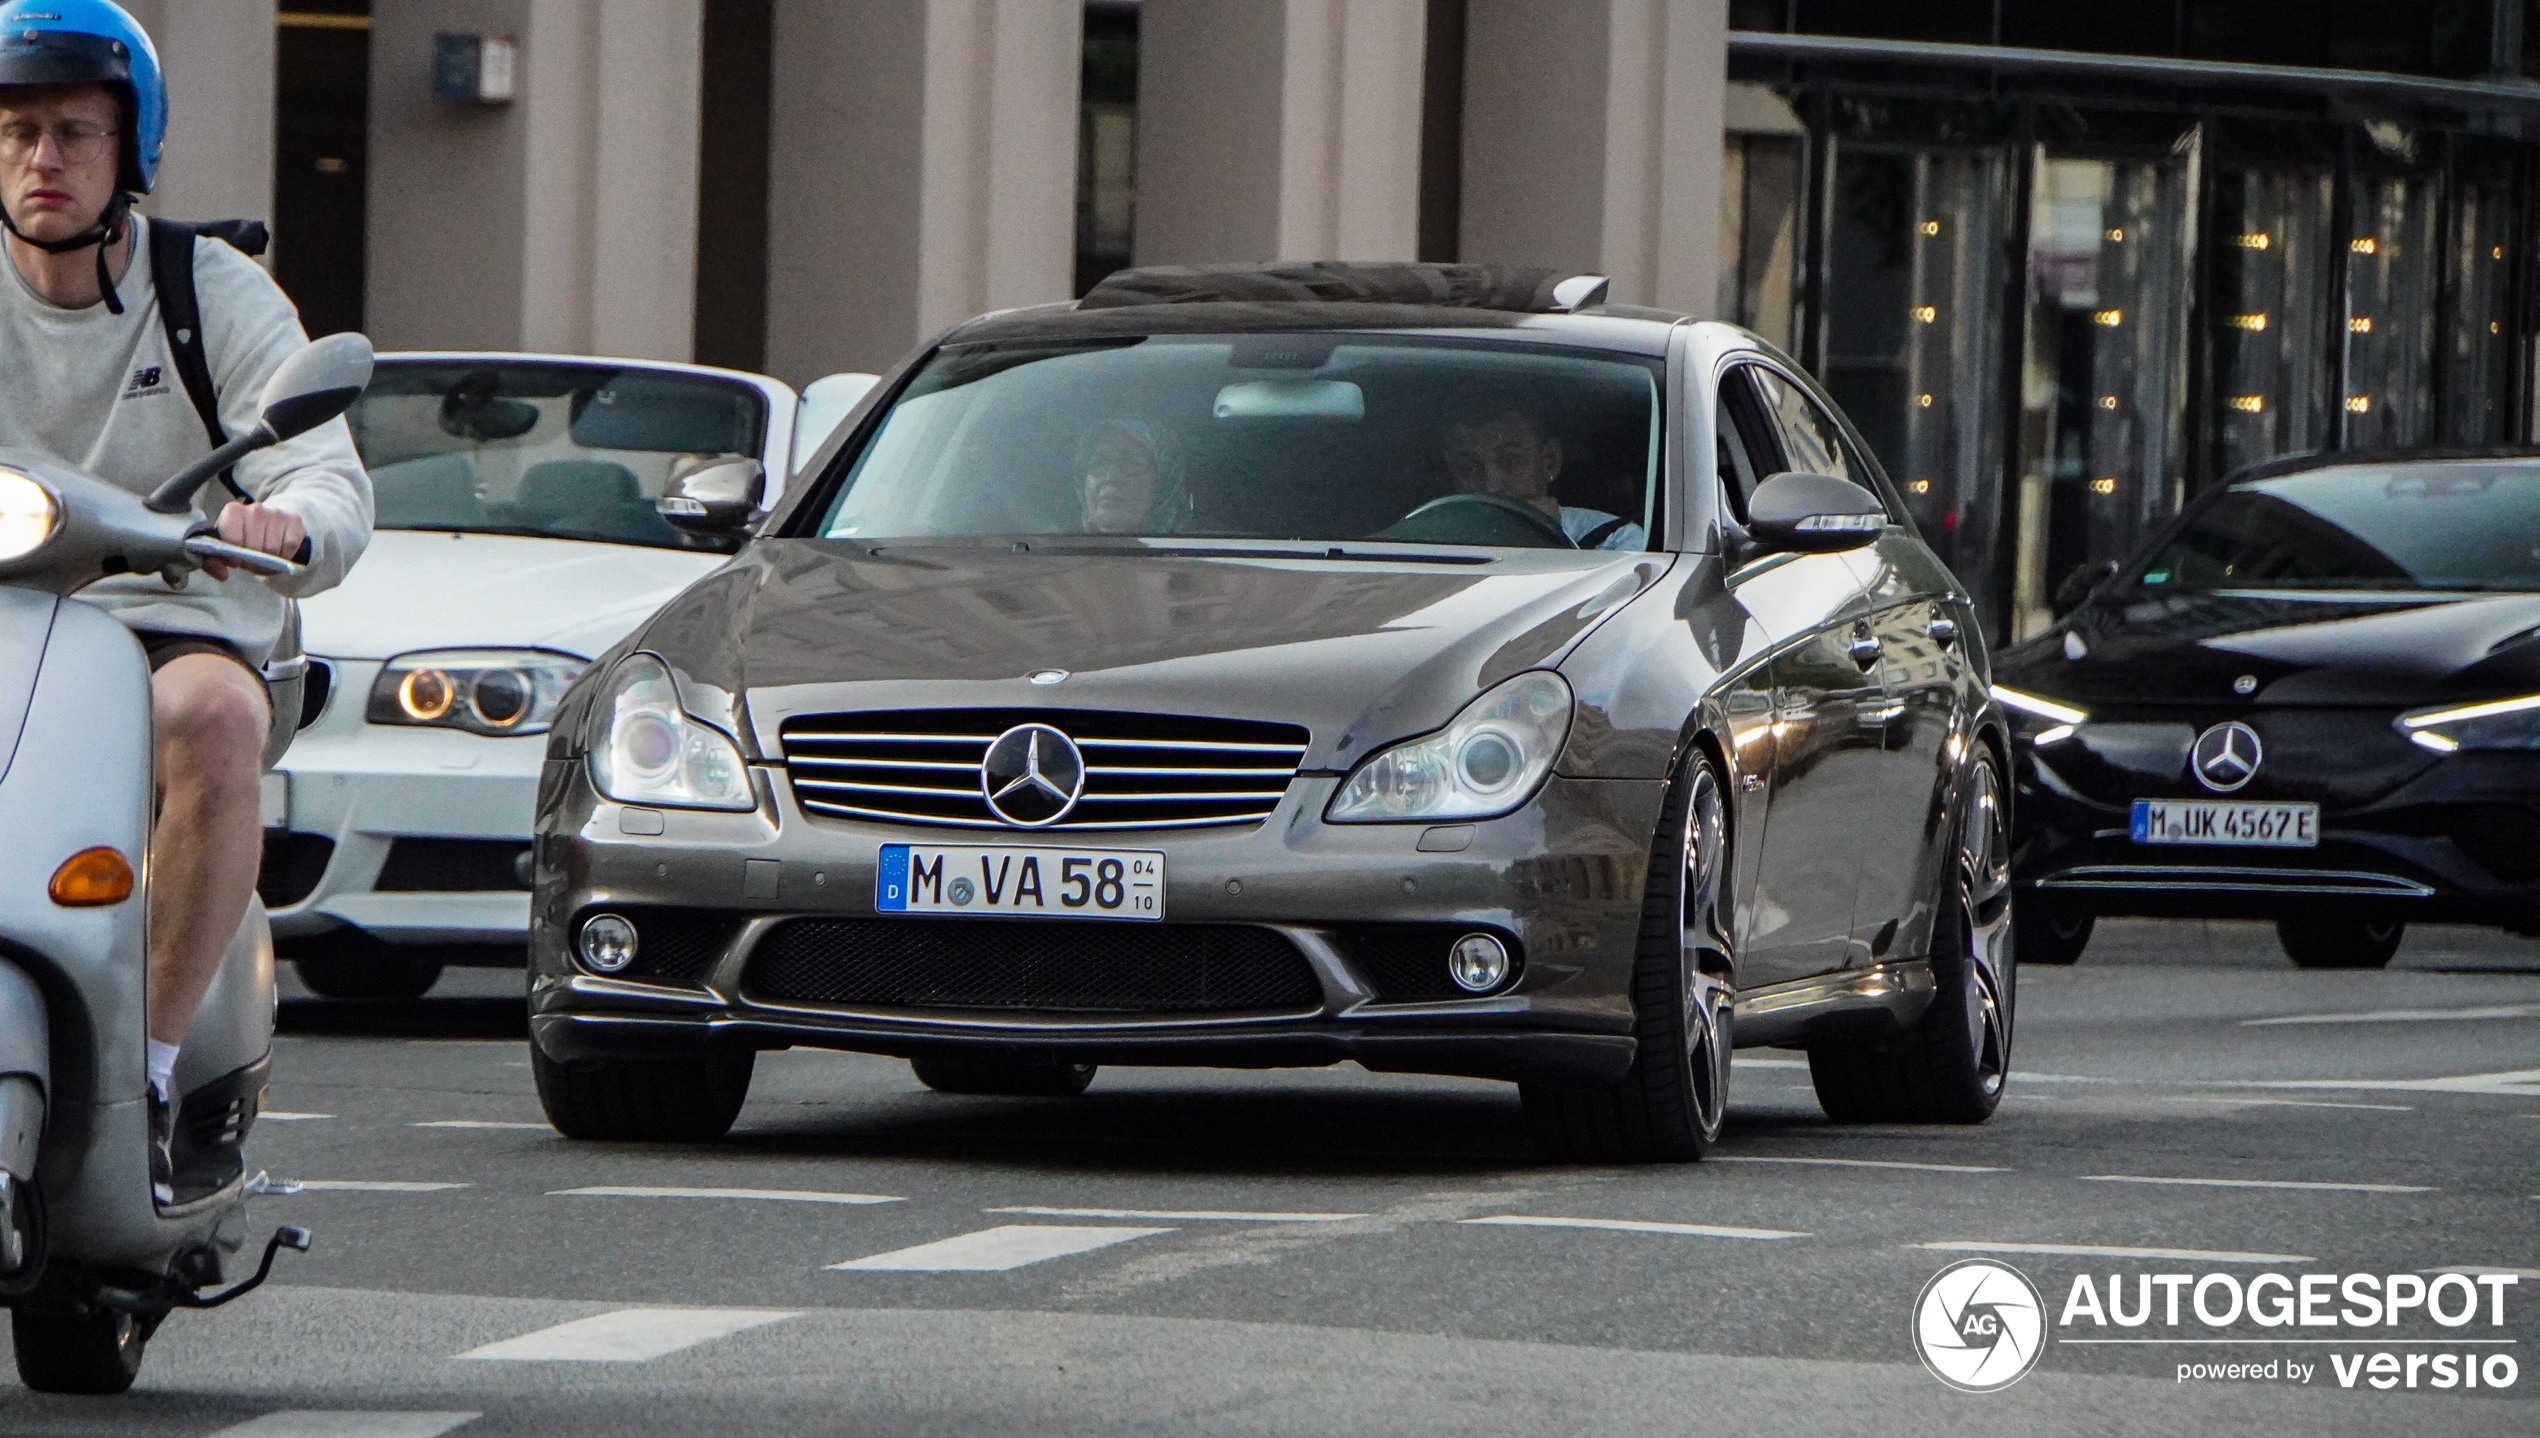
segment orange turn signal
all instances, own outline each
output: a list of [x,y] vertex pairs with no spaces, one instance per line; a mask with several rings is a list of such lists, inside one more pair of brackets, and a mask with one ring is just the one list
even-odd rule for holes
[[54,903],[69,907],[91,907],[118,904],[130,896],[136,883],[133,870],[127,858],[113,848],[100,846],[83,850],[67,859],[53,874],[48,891]]

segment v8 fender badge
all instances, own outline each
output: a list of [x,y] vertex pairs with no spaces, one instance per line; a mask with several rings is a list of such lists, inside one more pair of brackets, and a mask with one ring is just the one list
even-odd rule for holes
[[2044,1346],[2043,1298],[2036,1286],[2019,1270],[1989,1259],[1966,1259],[1946,1267],[1925,1284],[1914,1304],[1912,1330],[1915,1349],[1927,1369],[1945,1385],[1963,1392],[1986,1393],[2006,1388],[2028,1374],[2038,1361]]

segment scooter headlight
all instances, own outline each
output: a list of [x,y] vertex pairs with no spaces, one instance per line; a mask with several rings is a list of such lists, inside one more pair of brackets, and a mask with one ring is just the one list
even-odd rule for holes
[[592,706],[588,756],[589,773],[599,793],[618,802],[637,805],[744,811],[757,807],[746,765],[734,741],[717,728],[684,713],[670,669],[653,655],[638,653],[617,664]]
[[12,561],[34,552],[46,542],[61,525],[61,508],[51,491],[28,476],[13,470],[0,469],[0,562]]

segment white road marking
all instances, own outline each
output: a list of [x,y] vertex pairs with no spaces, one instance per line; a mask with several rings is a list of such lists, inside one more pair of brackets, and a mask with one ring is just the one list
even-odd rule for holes
[[1772,1240],[1809,1236],[1806,1232],[1756,1228],[1634,1220],[1513,1215],[1496,1215],[1457,1220],[1460,1224],[1494,1226],[1528,1226],[1607,1230],[1733,1239]]
[[1733,1057],[1733,1067],[1744,1068],[1786,1068],[1805,1069],[1810,1066],[1806,1060]]
[[438,1120],[412,1123],[410,1127],[440,1129],[552,1131],[551,1125],[545,1123],[465,1120]]
[[759,1200],[844,1205],[872,1205],[904,1202],[904,1198],[860,1193],[742,1188],[709,1188],[618,1186],[591,1186],[549,1192],[549,1196],[602,1196],[615,1197]]
[[2316,1262],[2312,1256],[2274,1253],[2099,1245],[1974,1241],[1961,1240],[1914,1244],[1909,1247],[1933,1251],[2166,1260],[2194,1262],[2269,1264]]
[[2320,1025],[2329,1024],[2495,1020],[2540,1016],[2540,1004],[2515,1004],[2453,1009],[2406,1009],[2343,1013],[2325,1013],[2262,1018],[2242,1021],[2242,1026]]
[[2281,1099],[2229,1096],[2196,1095],[2181,1097],[2178,1101],[2185,1102],[2245,1106],[2292,1106],[2352,1110],[2363,1110],[2393,1112],[2414,1112],[2413,1106],[2308,1100]]
[[568,1322],[476,1348],[456,1356],[461,1360],[631,1362],[655,1359],[714,1339],[797,1316],[795,1312],[739,1309],[683,1308],[628,1308]]
[[2365,1183],[2124,1175],[2082,1175],[2084,1181],[2114,1182],[2182,1186],[2389,1193],[2419,1193],[2437,1191],[2426,1186]]
[[2249,1081],[2233,1086],[2285,1090],[2364,1090],[2406,1092],[2440,1092],[2540,1098],[2540,1069],[2525,1070],[2408,1080],[2355,1080],[2333,1079]]
[[2425,1270],[2424,1272],[2437,1274],[2454,1273],[2473,1276],[2486,1274],[2509,1275],[2519,1278],[2540,1280],[2540,1269],[2520,1268],[2492,1265],[2451,1265]]
[[1267,1212],[1196,1210],[1189,1211],[1165,1210],[1010,1206],[983,1209],[989,1213],[1060,1217],[1192,1221],[1287,1222],[1336,1222],[1364,1218],[1369,1215],[1357,1213]]
[[1088,1252],[1138,1238],[1170,1232],[1170,1228],[1091,1227],[1047,1225],[1003,1225],[950,1238],[830,1265],[830,1271],[975,1272],[1006,1271],[1046,1260]]
[[1968,1173],[1998,1173],[2011,1171],[2000,1167],[1919,1162],[1795,1156],[1725,1156],[1714,1154],[1705,1161],[1720,1163],[1785,1164]]
[[438,1438],[480,1417],[478,1412],[373,1411],[350,1410],[284,1410],[219,1430],[209,1438]]
[[283,1122],[310,1121],[334,1119],[338,1115],[325,1113],[280,1111],[266,1110],[256,1115],[259,1121],[279,1121]]
[[296,1181],[300,1190],[314,1192],[326,1191],[416,1193],[454,1190],[473,1186],[465,1182],[396,1181],[390,1180],[330,1180],[308,1179]]

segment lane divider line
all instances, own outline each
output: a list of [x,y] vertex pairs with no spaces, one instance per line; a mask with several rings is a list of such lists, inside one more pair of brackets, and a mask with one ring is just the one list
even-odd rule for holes
[[2151,1247],[1962,1240],[1919,1243],[1907,1246],[1931,1251],[2136,1259],[2156,1259],[2195,1262],[2270,1264],[2317,1262],[2311,1255]]
[[209,1438],[439,1438],[481,1417],[479,1412],[371,1411],[353,1410],[281,1410],[219,1430]]
[[489,1344],[455,1355],[459,1360],[516,1361],[635,1362],[659,1358],[724,1336],[796,1317],[797,1312],[736,1309],[682,1308],[626,1308],[560,1324]]
[[1713,1154],[1704,1161],[1720,1163],[1783,1164],[1963,1173],[2001,1173],[2012,1171],[2003,1167],[1920,1162],[1854,1159],[1832,1157],[1727,1155]]
[[2369,1183],[2125,1175],[2117,1174],[2081,1175],[2083,1181],[2149,1184],[2155,1185],[2382,1193],[2422,1193],[2438,1191],[2426,1186]]
[[1171,1228],[1038,1225],[1004,1225],[827,1266],[830,1271],[958,1272],[1002,1272],[1044,1261],[1092,1251],[1135,1239],[1175,1231]]
[[288,1122],[330,1120],[336,1118],[336,1114],[326,1113],[266,1110],[256,1115],[259,1121],[268,1121]]
[[2329,1101],[2202,1095],[2188,1095],[2175,1100],[2181,1102],[2242,1106],[2291,1106],[2334,1109],[2394,1112],[2415,1112],[2414,1106],[2387,1104],[2355,1103]]
[[1361,1213],[1261,1212],[1204,1210],[1166,1210],[1015,1206],[984,1208],[986,1213],[1058,1217],[1187,1221],[1224,1221],[1272,1223],[1303,1222],[1312,1223],[1346,1221],[1368,1217]]
[[299,1191],[318,1192],[359,1192],[414,1193],[449,1191],[474,1186],[466,1182],[407,1181],[387,1180],[335,1180],[307,1179],[297,1181]]
[[548,1192],[548,1196],[594,1196],[640,1198],[721,1199],[791,1202],[842,1205],[874,1205],[905,1202],[901,1197],[858,1193],[768,1189],[631,1186],[588,1186]]
[[1495,1215],[1457,1220],[1458,1224],[1490,1226],[1521,1226],[1601,1230],[1749,1240],[1776,1240],[1810,1236],[1805,1232],[1758,1228],[1636,1220],[1518,1215]]
[[472,1120],[436,1120],[411,1123],[410,1127],[435,1129],[552,1131],[551,1125],[544,1123]]
[[2434,1274],[2454,1273],[2471,1276],[2492,1274],[2513,1276],[2517,1278],[2540,1280],[2540,1269],[2514,1267],[2495,1265],[2449,1265],[2422,1271]]
[[2540,1016],[2540,1004],[2512,1004],[2454,1009],[2407,1009],[2345,1013],[2322,1013],[2241,1020],[2241,1026],[2276,1026],[2374,1023],[2496,1020]]

